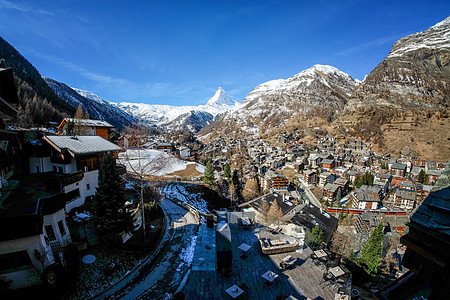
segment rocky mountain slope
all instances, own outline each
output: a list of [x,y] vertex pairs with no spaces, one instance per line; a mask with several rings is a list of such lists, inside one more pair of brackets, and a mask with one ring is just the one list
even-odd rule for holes
[[93,119],[104,120],[108,122],[119,130],[121,130],[126,126],[138,121],[137,118],[130,115],[96,95],[90,92],[72,88],[64,84],[49,78],[44,78],[45,81],[60,98],[64,100],[73,107],[76,108],[81,104],[84,110],[88,112],[90,118]]
[[359,107],[376,106],[391,106],[403,109],[428,108],[432,109],[443,108],[448,108],[450,97],[450,16],[448,18],[425,31],[412,34],[401,39],[394,44],[389,54],[367,77],[364,82],[355,92],[347,105],[347,110],[354,110]]
[[346,113],[342,114],[334,125],[349,129],[348,134],[371,141],[375,144],[375,150],[379,152],[387,152],[397,155],[406,150],[419,157],[426,159],[445,161],[450,158],[450,148],[448,142],[450,138],[450,110],[449,106],[450,94],[450,16],[444,20],[424,31],[412,34],[401,39],[394,44],[389,54],[367,77],[351,96],[346,108]]
[[359,84],[347,74],[331,66],[315,65],[310,68],[299,73],[287,79],[281,79],[269,81],[257,86],[246,97],[241,105],[229,111],[210,127],[203,130],[200,134],[206,134],[213,131],[227,131],[230,127],[243,126],[245,131],[264,133],[287,123],[290,119],[303,118],[317,113],[324,119],[331,121],[343,110],[351,94]]
[[450,137],[450,17],[426,30],[410,35],[401,39],[394,44],[388,56],[359,84],[348,75],[332,67],[316,65],[286,80],[273,80],[257,86],[245,99],[240,107],[227,113],[199,132],[199,136],[207,141],[225,134],[231,134],[241,138],[249,133],[271,139],[282,131],[293,131],[298,129],[305,135],[304,139],[313,141],[318,134],[332,134],[341,137],[353,137],[371,141],[376,151],[399,155],[404,150],[421,158],[447,161],[450,157],[450,148],[448,144]]

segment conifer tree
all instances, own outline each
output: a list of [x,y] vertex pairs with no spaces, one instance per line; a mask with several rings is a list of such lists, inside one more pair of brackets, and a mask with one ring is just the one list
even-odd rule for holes
[[231,170],[229,162],[228,164],[227,162],[224,166],[224,176],[227,180],[229,183],[231,179]]
[[376,273],[381,263],[380,258],[382,251],[382,246],[384,238],[384,235],[382,222],[381,222],[372,230],[368,239],[364,244],[358,257],[357,261],[359,265],[363,267],[368,274]]
[[421,183],[424,183],[426,180],[427,176],[426,172],[422,169],[419,173],[418,177],[418,181]]
[[202,179],[204,183],[211,187],[214,186],[215,183],[214,170],[213,166],[212,166],[210,161],[209,160],[206,164],[206,169],[204,175]]
[[122,180],[117,172],[115,160],[110,156],[104,157],[104,159],[99,170],[98,183],[98,187],[94,196],[94,221],[97,229],[100,235],[110,234],[117,235],[126,232],[131,232],[134,228],[133,217],[129,209],[130,208],[126,203],[128,199],[122,186]]
[[237,170],[234,170],[232,174],[232,183],[235,188],[235,191],[239,201],[243,200],[242,199],[242,190],[241,181],[239,177],[238,172]]

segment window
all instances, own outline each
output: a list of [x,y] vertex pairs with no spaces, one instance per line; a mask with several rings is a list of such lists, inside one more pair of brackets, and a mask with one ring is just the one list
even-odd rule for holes
[[45,228],[45,230],[47,234],[49,240],[51,241],[56,239],[54,231],[52,225],[46,225]]
[[86,189],[89,190],[90,190],[90,184],[86,184]]
[[40,173],[40,169],[39,166],[34,167],[36,168],[36,173]]
[[21,267],[31,265],[32,263],[27,251],[23,250],[24,251],[21,251],[10,253],[0,255],[0,270],[13,269],[17,269]]
[[64,225],[62,220],[58,221],[58,227],[62,237],[63,236],[64,236],[66,232],[65,229]]
[[53,166],[53,170],[56,174],[57,171],[57,167],[55,166]]
[[59,173],[63,173],[63,168],[62,167],[58,167],[58,171]]

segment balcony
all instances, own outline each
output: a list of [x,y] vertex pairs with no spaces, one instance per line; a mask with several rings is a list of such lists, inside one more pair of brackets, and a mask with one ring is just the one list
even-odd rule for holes
[[63,188],[64,187],[82,180],[84,176],[84,174],[82,171],[79,171],[68,174],[64,175],[65,176],[60,177],[60,182]]

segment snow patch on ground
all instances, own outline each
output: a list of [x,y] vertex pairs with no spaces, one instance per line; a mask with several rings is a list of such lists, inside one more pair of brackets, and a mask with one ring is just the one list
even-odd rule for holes
[[202,165],[196,163],[196,170],[201,173],[205,173],[206,167]]
[[207,208],[207,201],[202,198],[201,194],[191,194],[187,191],[185,186],[180,184],[167,184],[162,190],[166,198],[176,201],[178,201],[184,204],[188,204],[196,208],[200,212],[206,214],[210,214],[210,212]]
[[[174,172],[186,169],[187,165],[191,163],[179,159],[170,154],[155,150],[147,149],[129,149],[125,152],[119,153],[119,162],[124,165],[125,165],[128,171],[138,173],[142,173],[146,175],[163,176],[170,174]],[[204,166],[197,165],[196,169],[200,172],[204,172]]]
[[177,272],[181,271],[181,269],[185,264],[189,267],[192,263],[194,255],[197,238],[197,236],[193,236],[191,239],[190,243],[188,244],[186,248],[182,249],[180,254],[179,257],[182,261],[178,266],[177,268]]

